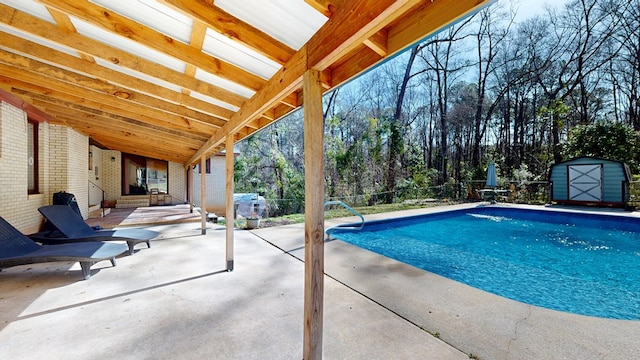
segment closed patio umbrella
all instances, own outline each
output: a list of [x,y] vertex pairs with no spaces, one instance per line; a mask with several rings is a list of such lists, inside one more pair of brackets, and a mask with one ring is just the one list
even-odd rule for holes
[[492,161],[488,164],[487,173],[486,187],[488,188],[495,189],[497,186],[497,179],[495,163]]

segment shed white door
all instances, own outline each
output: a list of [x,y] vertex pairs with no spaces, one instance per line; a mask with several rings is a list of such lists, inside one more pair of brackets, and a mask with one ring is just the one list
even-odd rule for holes
[[569,200],[582,201],[602,201],[602,167],[600,163],[596,165],[568,165]]

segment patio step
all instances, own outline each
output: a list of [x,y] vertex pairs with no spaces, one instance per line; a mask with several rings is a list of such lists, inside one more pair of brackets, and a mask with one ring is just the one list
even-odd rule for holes
[[149,196],[145,195],[141,196],[129,196],[125,198],[121,198],[116,201],[116,208],[130,208],[145,207],[149,207]]
[[102,208],[98,205],[94,205],[89,207],[89,218],[100,218],[109,214],[111,210],[111,208]]

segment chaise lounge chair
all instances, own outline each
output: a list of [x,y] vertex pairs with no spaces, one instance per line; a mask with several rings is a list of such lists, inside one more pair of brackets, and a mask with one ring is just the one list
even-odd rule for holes
[[30,235],[28,236],[33,240],[45,244],[56,244],[83,241],[126,241],[129,248],[129,255],[133,254],[135,245],[144,242],[150,249],[150,240],[158,236],[158,232],[142,229],[100,230],[96,230],[85,223],[85,221],[67,205],[50,205],[41,207],[38,210],[55,229]]
[[127,251],[127,247],[123,244],[119,244],[99,242],[80,242],[71,244],[47,245],[40,246],[19,231],[0,216],[0,270],[14,266],[38,263],[62,261],[70,261],[79,262],[81,266],[84,279],[89,279],[91,275],[90,267],[95,263],[104,260],[111,260],[112,266],[116,267],[115,257]]

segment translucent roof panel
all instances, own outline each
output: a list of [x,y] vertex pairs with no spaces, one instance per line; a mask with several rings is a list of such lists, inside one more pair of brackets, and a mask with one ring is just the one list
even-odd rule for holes
[[194,98],[210,103],[214,104],[233,111],[236,112],[239,108],[234,106],[218,100],[197,92],[191,92],[191,96]]
[[1,2],[6,5],[10,6],[23,12],[28,13],[51,23],[56,24],[55,20],[53,18],[44,5],[32,0],[2,0]]
[[280,64],[277,63],[249,48],[240,44],[217,32],[207,28],[206,36],[204,41],[202,50],[207,53],[237,66],[263,78],[268,79],[280,68]]
[[2,31],[30,41],[67,54],[76,57],[80,57],[77,51],[68,48],[60,45],[56,43],[42,39],[36,36],[16,30],[5,25],[0,23],[0,31]]
[[175,58],[159,52],[141,44],[129,39],[99,28],[84,21],[71,16],[70,18],[79,33],[106,44],[154,62],[179,72],[184,72],[186,67],[185,63]]
[[195,76],[196,79],[204,81],[242,96],[248,98],[252,97],[256,93],[252,90],[238,84],[219,77],[215,75],[200,69],[197,69]]
[[92,0],[92,2],[99,5],[112,10],[137,22],[182,42],[188,44],[190,39],[193,23],[192,19],[156,1],[144,0]]
[[328,19],[302,0],[216,0],[214,4],[227,12],[259,29],[294,49],[299,50]]
[[[98,58],[96,58],[96,63],[101,66],[108,68],[112,70],[118,71],[127,75],[132,76],[137,78],[174,91],[179,92],[183,89],[176,85],[156,78],[140,72],[135,71],[125,67],[120,66],[109,61]],[[128,84],[119,84],[126,87]]]

